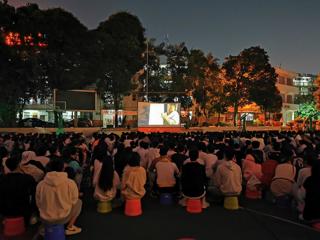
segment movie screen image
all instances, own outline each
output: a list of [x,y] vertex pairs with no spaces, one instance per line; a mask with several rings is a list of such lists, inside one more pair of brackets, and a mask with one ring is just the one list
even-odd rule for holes
[[166,126],[164,127],[172,126],[176,126],[174,127],[180,126],[180,103],[155,103],[143,102],[139,102],[138,105],[138,125],[139,127],[144,126]]

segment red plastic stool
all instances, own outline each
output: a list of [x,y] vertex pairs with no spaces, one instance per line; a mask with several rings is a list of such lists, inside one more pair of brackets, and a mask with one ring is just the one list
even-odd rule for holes
[[141,201],[140,199],[127,199],[125,205],[125,215],[128,216],[138,216],[142,214]]
[[202,204],[201,199],[187,199],[187,209],[186,207],[187,212],[192,213],[201,213],[202,211]]
[[245,192],[245,197],[249,199],[261,199],[262,197],[261,191],[257,190],[251,191],[253,190],[249,190],[248,187]]
[[315,230],[320,231],[320,222],[315,222],[317,223],[313,223],[312,226]]
[[12,236],[17,236],[22,234],[25,232],[25,228],[24,217],[18,217],[14,218],[5,218],[4,221],[4,235],[7,236],[11,237]]

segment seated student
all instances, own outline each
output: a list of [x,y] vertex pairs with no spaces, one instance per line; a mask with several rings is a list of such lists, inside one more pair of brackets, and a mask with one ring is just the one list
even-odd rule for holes
[[156,173],[156,181],[157,187],[160,193],[177,192],[176,176],[180,175],[179,174],[179,170],[176,165],[175,163],[171,162],[171,160],[167,155],[168,148],[166,147],[161,147],[160,150],[160,158],[155,165]]
[[203,207],[204,208],[208,207],[209,205],[205,200],[206,188],[205,190],[206,182],[206,178],[205,167],[195,160],[197,160],[199,156],[199,154],[197,150],[190,150],[189,153],[190,162],[186,163],[182,168],[181,181],[182,193],[184,197],[185,198],[180,201],[180,204],[185,205],[185,200],[189,198],[196,199],[202,199]]
[[110,201],[115,198],[117,192],[117,188],[120,184],[120,180],[118,175],[116,171],[114,170],[112,158],[108,155],[107,157],[103,159],[101,171],[100,171],[97,184],[96,183],[94,194],[94,198],[100,201]]
[[226,196],[231,196],[238,195],[241,193],[242,189],[242,174],[241,169],[237,163],[236,163],[234,150],[232,148],[228,147],[227,147],[224,152],[224,162],[218,165],[216,172],[214,174],[214,184],[217,188],[214,194]]
[[317,154],[312,151],[313,152],[306,152],[304,155],[304,161],[305,163],[303,168],[299,170],[298,174],[297,181],[293,186],[293,194],[297,203],[297,205],[298,211],[303,212],[303,210],[305,202],[305,190],[303,186],[306,179],[310,176],[311,176],[311,170],[313,163],[317,161]]
[[273,178],[275,174],[275,172],[276,166],[277,166],[280,159],[280,151],[280,147],[279,143],[275,143],[274,147],[274,151],[269,152],[267,160],[263,163],[262,164],[262,177],[261,181],[265,190],[269,189]]
[[319,206],[320,200],[320,161],[318,160],[313,163],[311,171],[311,176],[306,179],[303,185],[306,192],[305,203],[305,205],[303,213],[303,218],[308,221],[320,220],[320,204]]
[[140,199],[144,196],[146,192],[144,187],[146,183],[146,170],[142,167],[140,165],[140,157],[138,153],[134,152],[133,151],[130,155],[128,162],[128,166],[124,169],[122,177],[121,188],[121,192],[125,199]]
[[[261,192],[259,187],[261,184],[261,180],[262,174],[261,165],[261,164],[257,163],[261,161],[257,160],[259,157],[254,154],[252,150],[248,150],[245,158],[243,162],[243,168],[242,166],[243,176],[246,181],[246,195],[246,196],[250,198],[261,198]],[[249,197],[247,194],[252,193],[255,195],[250,197]]]
[[178,144],[177,148],[177,152],[171,156],[171,158],[172,162],[176,164],[179,170],[181,170],[184,162],[188,157],[184,154],[186,154],[186,150],[183,144]]
[[281,160],[279,160],[283,163],[278,164],[275,170],[275,175],[272,180],[272,182],[270,186],[270,189],[272,193],[275,197],[279,197],[292,194],[293,186],[296,173],[296,169],[293,165],[292,162],[293,152],[290,146],[287,146],[282,149],[281,158]]
[[38,185],[36,191],[36,202],[40,212],[40,217],[44,224],[67,224],[66,235],[71,235],[76,234],[81,232],[81,228],[77,227],[74,225],[77,219],[80,214],[82,206],[82,202],[79,198],[79,194],[77,186],[75,182],[67,177],[67,173],[63,172],[64,168],[64,162],[60,159],[53,159],[50,163],[48,167],[48,172],[45,177]]
[[253,155],[254,153],[256,157],[256,161],[261,164],[261,163],[265,162],[266,159],[265,154],[260,148],[260,142],[258,141],[252,141],[252,149]]
[[8,174],[1,176],[0,181],[0,214],[6,217],[15,217],[22,216],[25,218],[25,222],[28,224],[33,210],[35,210],[34,195],[35,193],[36,183],[33,178],[29,175],[21,173],[19,167],[20,161],[20,157],[18,154],[7,159],[6,166],[10,171]]

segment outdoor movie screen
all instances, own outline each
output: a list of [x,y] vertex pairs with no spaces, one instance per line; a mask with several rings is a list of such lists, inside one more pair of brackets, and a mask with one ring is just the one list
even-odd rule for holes
[[143,102],[139,102],[138,105],[138,125],[139,127],[144,126],[176,126],[174,127],[180,126],[180,103],[155,103]]

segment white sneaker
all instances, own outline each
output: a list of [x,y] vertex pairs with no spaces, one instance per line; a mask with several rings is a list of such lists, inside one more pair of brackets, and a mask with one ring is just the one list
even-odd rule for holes
[[65,234],[68,235],[72,235],[80,233],[82,230],[82,229],[74,225],[72,227],[68,227],[65,231]]

